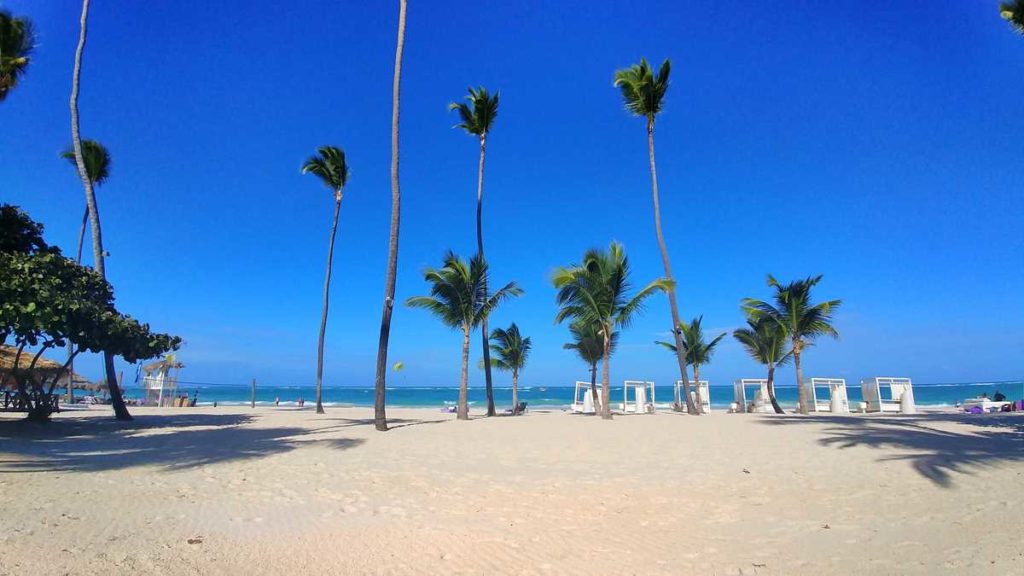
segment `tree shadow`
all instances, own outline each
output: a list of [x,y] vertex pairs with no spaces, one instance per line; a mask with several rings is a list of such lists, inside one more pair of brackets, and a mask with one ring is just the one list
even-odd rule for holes
[[[879,461],[908,461],[917,472],[940,487],[953,487],[953,474],[972,474],[978,469],[1013,462],[1024,461],[1024,415],[1016,414],[924,414],[911,416],[830,416],[816,415],[757,419],[760,423],[776,426],[798,425],[811,423],[823,425],[826,436],[818,440],[821,445],[845,449],[858,446],[877,448],[895,448],[905,453],[881,457]],[[944,429],[941,425],[950,423],[961,424],[955,429]]]
[[143,415],[128,423],[111,420],[83,417],[63,418],[43,425],[23,420],[0,420],[0,473],[51,471],[102,471],[144,466],[156,466],[172,471],[229,461],[255,459],[288,452],[304,445],[316,444],[342,450],[360,445],[365,440],[348,438],[309,438],[324,431],[318,428],[276,427],[261,428],[244,425],[254,423],[254,417],[249,415],[225,415],[177,414],[173,415]]
[[[338,422],[338,424],[317,429],[318,432],[328,431],[343,428],[363,426],[371,426],[375,425],[375,419],[371,418],[325,418],[318,421],[331,421]],[[387,420],[389,430],[412,426],[435,424],[439,424],[450,421],[448,419],[430,420],[391,418]]]

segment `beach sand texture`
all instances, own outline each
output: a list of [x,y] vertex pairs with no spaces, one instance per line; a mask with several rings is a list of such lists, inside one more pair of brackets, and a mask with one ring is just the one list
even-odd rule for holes
[[668,412],[618,417],[612,422],[554,411],[457,423],[451,415],[424,409],[389,409],[394,429],[384,435],[373,431],[369,408],[335,408],[319,417],[310,410],[234,407],[190,409],[135,408],[136,422],[117,424],[103,409],[57,415],[48,427],[22,423],[12,414],[0,415],[0,574],[765,574],[1024,574],[1024,521],[1019,494],[1024,482],[1024,416],[1015,414],[972,417],[954,414],[817,416],[713,415],[698,418]]

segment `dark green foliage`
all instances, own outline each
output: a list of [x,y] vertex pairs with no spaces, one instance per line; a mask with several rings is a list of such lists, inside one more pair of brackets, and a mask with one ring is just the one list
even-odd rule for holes
[[627,68],[616,71],[614,85],[620,89],[626,109],[635,115],[647,118],[649,123],[653,123],[654,117],[661,111],[663,100],[669,85],[669,77],[671,69],[671,62],[667,59],[663,62],[656,77],[646,59],[642,59],[640,63]]
[[1024,0],[1013,0],[1013,2],[1000,3],[1000,15],[1020,34],[1024,35]]
[[31,23],[28,19],[13,17],[7,10],[0,10],[0,101],[5,100],[11,90],[18,84],[20,77],[24,75],[30,62],[30,56],[35,46],[34,30]]
[[[688,365],[697,366],[707,365],[710,361],[715,348],[727,333],[722,333],[710,342],[705,342],[702,326],[702,316],[693,319],[691,323],[681,322],[679,326],[683,340],[684,349],[686,353],[686,361]],[[674,354],[678,351],[673,343],[657,341],[655,342],[669,350]]]
[[528,337],[523,338],[517,325],[513,322],[508,329],[497,328],[492,331],[490,339],[493,343],[489,346],[495,356],[491,361],[492,366],[500,370],[519,373],[524,367],[532,347],[532,340]]
[[318,154],[307,159],[301,170],[302,174],[311,173],[315,175],[330,189],[338,195],[340,201],[340,192],[347,184],[349,173],[344,150],[333,146],[323,146],[318,149]]
[[492,125],[498,114],[500,91],[490,95],[485,87],[469,88],[469,94],[466,99],[470,103],[449,103],[449,110],[458,111],[461,122],[453,127],[460,128],[473,135],[482,136],[487,134],[491,129]]
[[[103,145],[96,141],[92,140],[82,140],[82,153],[87,175],[95,187],[101,185],[108,179],[111,162],[111,158],[109,152]],[[70,147],[63,152],[61,156],[69,161],[77,169],[77,163],[73,147]]]

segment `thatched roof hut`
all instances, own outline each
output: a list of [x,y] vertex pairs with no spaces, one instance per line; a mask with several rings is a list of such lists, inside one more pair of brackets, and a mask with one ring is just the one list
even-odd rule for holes
[[[10,371],[14,366],[15,359],[17,355],[17,348],[10,346],[0,346],[0,388],[16,388],[16,384],[10,376]],[[32,371],[44,382],[48,382],[60,372],[63,364],[41,356]],[[69,377],[73,378],[72,382],[75,388],[92,390],[97,388],[85,378],[79,374],[69,374],[65,371],[57,387],[66,387]],[[27,369],[34,356],[35,352],[28,350],[24,350],[18,363],[20,368]],[[103,384],[104,390],[107,385]]]

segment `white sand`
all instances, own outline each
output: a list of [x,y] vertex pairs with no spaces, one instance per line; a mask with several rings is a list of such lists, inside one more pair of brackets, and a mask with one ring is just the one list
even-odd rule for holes
[[0,415],[0,574],[486,574],[1024,574],[1024,445],[1024,415],[963,416],[955,415],[822,417],[731,415],[696,417],[667,413],[618,417],[612,422],[554,412],[460,422],[433,410],[391,409],[395,429],[383,435],[372,430],[370,409],[332,409],[321,417],[311,411],[220,407],[192,409],[133,409],[138,420],[126,427],[114,422],[105,410],[62,414],[46,427],[15,422],[16,415]]

